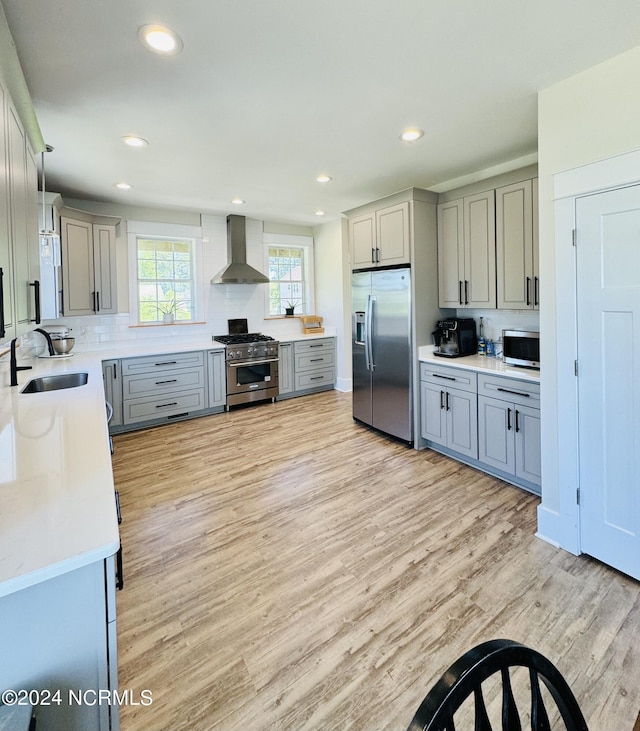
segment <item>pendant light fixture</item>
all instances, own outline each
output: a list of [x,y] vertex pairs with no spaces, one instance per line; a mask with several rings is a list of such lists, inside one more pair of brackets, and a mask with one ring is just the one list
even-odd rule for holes
[[39,232],[40,244],[40,255],[41,261],[54,266],[60,266],[61,260],[60,238],[55,229],[54,217],[55,213],[52,206],[51,223],[51,228],[47,227],[45,203],[46,190],[45,177],[45,152],[51,152],[54,148],[46,144],[46,149],[42,151],[41,176],[42,200],[42,211],[41,228]]

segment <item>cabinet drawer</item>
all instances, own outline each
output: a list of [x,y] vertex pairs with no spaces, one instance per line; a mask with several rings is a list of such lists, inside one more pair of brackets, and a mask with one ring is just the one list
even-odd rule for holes
[[134,375],[141,373],[149,373],[164,372],[180,368],[202,366],[204,365],[204,354],[201,350],[192,352],[170,354],[164,355],[147,356],[136,358],[122,359],[122,376]]
[[335,375],[333,367],[328,369],[316,370],[300,373],[296,373],[296,390],[300,390],[333,384],[335,380]]
[[335,350],[334,338],[324,338],[322,339],[316,339],[309,341],[295,341],[294,346],[296,355],[306,353],[312,353],[325,352],[329,350]]
[[152,398],[143,398],[124,401],[124,424],[131,424],[199,410],[205,409],[205,390],[203,388],[176,393],[169,393]]
[[536,408],[540,407],[540,385],[536,383],[509,378],[479,374],[478,377],[478,394],[484,396],[510,402],[515,404],[526,405]]
[[334,350],[324,351],[300,354],[296,354],[295,363],[296,371],[308,370],[331,367],[335,366],[335,359]]
[[124,398],[137,398],[145,396],[160,395],[167,392],[204,387],[204,367],[179,370],[168,370],[159,372],[152,375],[144,374],[124,376],[123,383]]
[[476,372],[464,369],[428,363],[421,363],[420,368],[420,377],[421,381],[435,384],[442,387],[450,387],[465,391],[473,392],[477,392],[477,376]]

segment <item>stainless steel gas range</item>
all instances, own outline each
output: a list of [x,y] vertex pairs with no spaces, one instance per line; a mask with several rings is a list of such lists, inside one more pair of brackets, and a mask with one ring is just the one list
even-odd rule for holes
[[226,407],[268,399],[275,400],[279,393],[278,384],[279,343],[269,336],[253,333],[231,333],[227,335],[216,335],[213,339],[224,344],[226,348],[226,373],[227,395]]

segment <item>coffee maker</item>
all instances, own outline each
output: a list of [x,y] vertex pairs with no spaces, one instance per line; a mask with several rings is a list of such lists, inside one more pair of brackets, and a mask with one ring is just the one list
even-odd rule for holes
[[434,355],[443,357],[454,358],[475,354],[477,349],[476,326],[473,318],[453,318],[445,320],[441,320],[436,323],[436,329],[432,334],[433,342],[435,346]]

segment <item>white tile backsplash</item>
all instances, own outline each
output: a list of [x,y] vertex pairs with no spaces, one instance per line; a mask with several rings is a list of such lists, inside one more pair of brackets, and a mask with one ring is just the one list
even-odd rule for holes
[[503,329],[512,329],[539,330],[539,311],[513,310],[457,309],[456,314],[457,317],[472,317],[476,322],[476,331],[479,336],[479,317],[483,316],[484,335],[485,339],[498,340],[501,336]]

